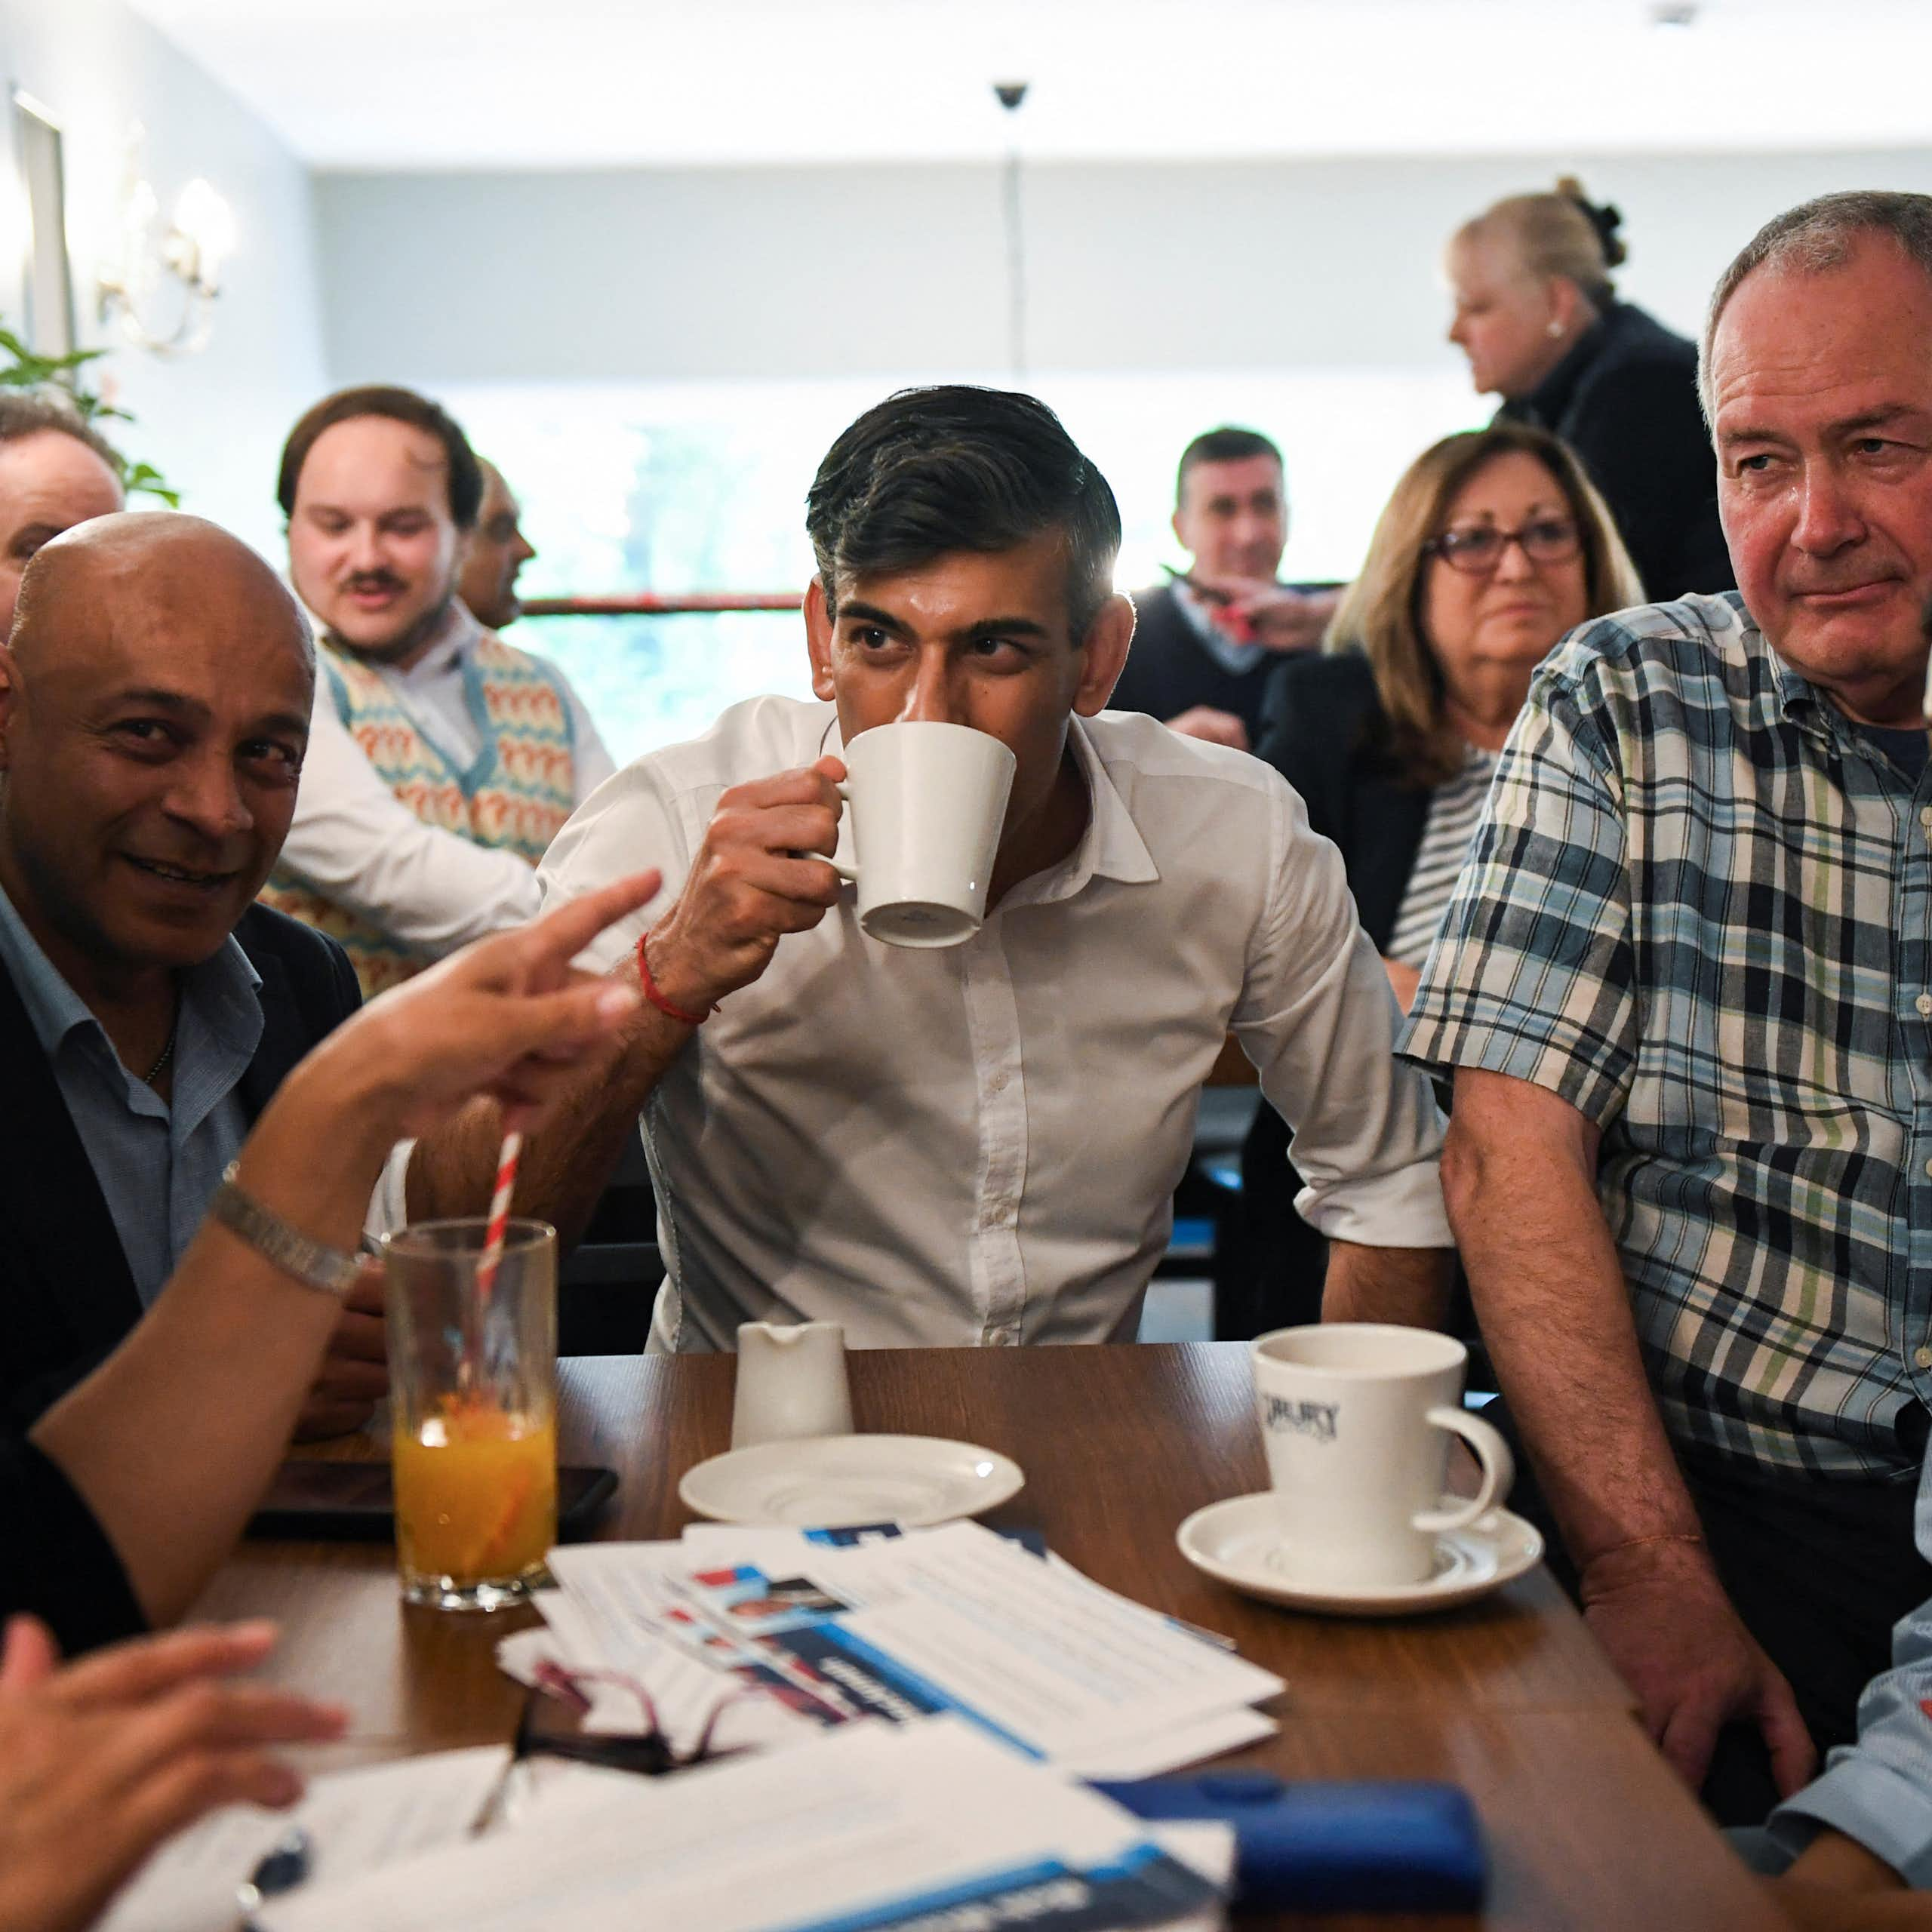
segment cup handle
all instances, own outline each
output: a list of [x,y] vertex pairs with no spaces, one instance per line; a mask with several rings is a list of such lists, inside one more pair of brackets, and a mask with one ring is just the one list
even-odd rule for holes
[[1496,1506],[1511,1487],[1515,1474],[1513,1459],[1506,1441],[1492,1425],[1457,1405],[1432,1407],[1426,1414],[1426,1422],[1460,1435],[1474,1451],[1482,1467],[1483,1478],[1477,1496],[1452,1508],[1420,1512],[1413,1520],[1417,1530],[1431,1534],[1467,1527]]
[[[848,884],[857,884],[860,877],[857,865],[841,862],[835,854],[826,860],[840,878]],[[838,783],[833,787],[849,811],[851,802],[849,783]]]

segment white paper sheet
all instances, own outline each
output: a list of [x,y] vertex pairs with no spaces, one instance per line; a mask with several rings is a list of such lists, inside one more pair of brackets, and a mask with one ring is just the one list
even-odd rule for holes
[[903,1727],[851,1726],[780,1756],[752,1756],[598,1795],[534,1804],[523,1823],[503,1833],[416,1859],[347,1884],[288,1895],[258,1915],[263,1932],[633,1932],[638,1925],[676,1926],[681,1932],[772,1932],[897,1908],[920,1917],[937,1900],[1020,1893],[1020,1915],[1046,1926],[1110,1884],[1186,1900],[1161,1921],[1199,1918],[1206,1887],[1152,1846],[1141,1823],[1097,1795],[1008,1751],[958,1720],[942,1717]]
[[[706,1680],[746,1660],[784,1674],[804,1699],[826,1688],[853,1715],[869,1706],[900,1716],[939,1702],[962,1710],[1026,1749],[1091,1775],[1150,1775],[1230,1749],[1271,1733],[1274,1723],[1248,1708],[1281,1690],[1281,1680],[1198,1639],[1184,1626],[1098,1586],[1066,1566],[1046,1564],[974,1523],[961,1523],[849,1546],[827,1546],[795,1531],[710,1529],[672,1543],[575,1545],[552,1554],[561,1590],[550,1620],[580,1658],[617,1660],[657,1693],[659,1675],[679,1710],[703,1711]],[[809,1603],[795,1619],[762,1617],[761,1583],[733,1580],[743,1571],[778,1589],[809,1597],[815,1589],[842,1607],[815,1628]],[[751,1718],[733,1706],[728,1742],[755,1742]],[[749,1709],[777,1706],[776,1697],[746,1700]],[[601,1703],[592,1726],[606,1724]]]
[[163,1847],[115,1901],[97,1932],[232,1932],[239,1919],[236,1891],[260,1860],[295,1826],[304,1829],[311,1843],[309,1887],[328,1884],[463,1838],[500,1774],[509,1755],[505,1748],[491,1746],[430,1755],[317,1777],[298,1805],[285,1814],[247,1806],[225,1807]]

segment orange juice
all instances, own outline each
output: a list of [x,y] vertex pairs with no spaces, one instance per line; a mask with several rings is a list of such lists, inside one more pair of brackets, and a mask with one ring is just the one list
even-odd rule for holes
[[448,1579],[457,1586],[485,1582],[508,1583],[540,1567],[555,1539],[556,1447],[554,1419],[518,1416],[472,1398],[449,1394],[411,1431],[398,1426],[392,1447],[398,1561],[405,1578]]

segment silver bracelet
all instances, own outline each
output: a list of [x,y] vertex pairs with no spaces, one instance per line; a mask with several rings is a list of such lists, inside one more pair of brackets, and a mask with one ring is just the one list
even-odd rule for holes
[[306,1287],[340,1300],[346,1296],[358,1279],[360,1265],[358,1256],[312,1239],[244,1191],[236,1182],[238,1160],[230,1163],[210,1204],[209,1215],[236,1235],[280,1271]]

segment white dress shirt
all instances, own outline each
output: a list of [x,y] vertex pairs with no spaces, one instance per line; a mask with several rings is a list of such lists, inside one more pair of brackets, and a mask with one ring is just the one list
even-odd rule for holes
[[[1171,1229],[1171,1193],[1189,1164],[1199,1089],[1231,1029],[1258,1069],[1264,1093],[1294,1127],[1302,1212],[1327,1235],[1374,1246],[1450,1246],[1437,1168],[1442,1123],[1427,1082],[1392,1057],[1399,1015],[1377,952],[1361,931],[1335,847],[1310,832],[1300,798],[1259,760],[1181,737],[1149,718],[1113,713],[1073,722],[1070,743],[1091,795],[1090,825],[1067,860],[1015,885],[970,941],[944,950],[897,949],[860,933],[852,890],[814,931],[784,937],[762,977],[726,998],[663,1076],[641,1120],[657,1197],[666,1278],[654,1312],[653,1349],[730,1348],[741,1320],[836,1318],[855,1346],[1084,1342],[1129,1338]],[[703,739],[645,756],[623,770],[558,835],[540,872],[546,901],[569,898],[648,864],[664,868],[666,896],[601,938],[585,963],[614,964],[679,888],[726,787],[808,764],[841,743],[833,706],[766,697],[734,706]]]
[[[534,870],[519,854],[482,845],[417,819],[377,774],[336,711],[326,677],[318,675],[311,729],[293,823],[281,854],[281,863],[304,884],[406,943],[439,956],[483,935],[521,923],[534,915],[540,900]],[[407,671],[372,666],[423,735],[460,770],[467,770],[481,750],[481,730],[468,705],[464,677],[466,656],[483,629],[460,602],[452,602],[449,619],[432,648]],[[573,724],[575,802],[580,804],[616,768],[583,704],[559,672]]]

